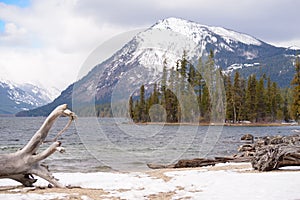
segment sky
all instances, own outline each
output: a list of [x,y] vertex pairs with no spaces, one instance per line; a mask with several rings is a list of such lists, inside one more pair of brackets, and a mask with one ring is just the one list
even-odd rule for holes
[[44,87],[55,87],[62,90],[72,83],[76,81],[83,63],[97,47],[113,37],[126,32],[151,26],[159,20],[170,17],[177,17],[193,21],[205,25],[220,26],[251,35],[273,45],[286,47],[293,46],[300,47],[300,30],[298,12],[299,14],[300,0],[246,0],[242,1],[230,0],[124,0],[16,0],[0,0],[0,77],[18,82],[28,82],[40,85]]

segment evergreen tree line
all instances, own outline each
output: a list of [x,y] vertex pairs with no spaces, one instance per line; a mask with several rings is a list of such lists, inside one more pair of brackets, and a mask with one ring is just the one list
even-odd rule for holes
[[296,71],[295,76],[291,84],[293,88],[279,88],[276,82],[271,81],[265,74],[259,77],[254,74],[244,78],[236,71],[233,77],[229,75],[222,74],[220,70],[214,68],[214,54],[211,52],[205,64],[200,57],[197,66],[193,66],[187,59],[186,53],[184,53],[181,59],[177,61],[176,66],[168,70],[166,61],[164,62],[162,78],[160,82],[154,84],[151,92],[145,90],[145,86],[141,85],[138,97],[131,96],[129,102],[129,113],[134,122],[167,122],[171,123],[180,122],[211,122],[213,114],[212,110],[218,103],[214,102],[214,99],[219,99],[212,94],[217,88],[216,77],[219,76],[222,78],[226,95],[225,104],[226,108],[225,121],[231,123],[236,123],[245,121],[260,122],[290,121],[292,119],[298,120],[300,113],[300,63],[298,58],[295,63]]
[[251,75],[246,79],[242,78],[238,72],[236,72],[233,79],[233,83],[230,76],[224,76],[224,81],[226,93],[226,121],[233,123],[244,121],[259,122],[273,122],[284,119],[288,121],[289,119],[288,104],[283,102],[288,102],[287,95],[282,95],[287,93],[287,91],[282,90],[278,87],[277,83],[270,80],[265,74],[258,79],[255,74]]
[[129,109],[130,117],[136,122],[167,122],[171,123],[180,122],[190,122],[209,121],[211,112],[211,98],[209,90],[212,89],[210,82],[213,82],[213,77],[206,77],[206,81],[203,76],[203,74],[221,73],[220,71],[215,69],[214,64],[213,53],[211,52],[206,62],[202,63],[202,58],[199,58],[197,66],[195,66],[187,60],[185,51],[181,59],[177,61],[176,66],[168,70],[166,59],[163,64],[163,72],[161,81],[154,84],[152,92],[146,94],[144,85],[140,86],[139,97],[135,99],[131,95],[129,102]]

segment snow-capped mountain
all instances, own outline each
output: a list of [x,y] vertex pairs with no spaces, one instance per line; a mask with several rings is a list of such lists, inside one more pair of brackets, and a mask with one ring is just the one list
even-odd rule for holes
[[13,83],[12,81],[4,80],[2,77],[0,80],[0,114],[14,114],[21,111],[25,110],[29,110],[46,104],[52,101],[53,99],[52,94],[47,91],[47,90],[40,87],[36,86],[35,85],[26,83],[22,84]]
[[[294,72],[293,61],[297,52],[292,49],[282,48],[273,46],[251,36],[221,27],[216,27],[208,26],[185,20],[176,18],[169,18],[160,21],[144,31],[138,34],[122,48],[118,51],[110,58],[94,67],[89,73],[80,80],[71,85],[52,103],[39,109],[37,113],[42,113],[46,115],[57,105],[63,103],[82,105],[93,103],[99,104],[114,101],[114,98],[124,98],[128,100],[129,96],[143,84],[147,85],[155,82],[159,80],[162,73],[165,59],[167,68],[175,67],[177,62],[182,56],[184,52],[187,52],[187,57],[192,64],[196,64],[200,56],[205,59],[208,55],[210,51],[214,51],[214,59],[217,67],[229,73],[238,69],[242,74],[257,73],[259,76],[265,73],[275,80],[282,86],[288,84]],[[21,114],[26,116],[26,111]]]
[[60,93],[58,89],[54,87],[47,88],[47,89],[43,87],[28,83],[25,83],[21,84],[16,84],[16,86],[28,93],[28,94],[32,96],[36,96],[37,98],[47,102],[50,102],[54,100]]

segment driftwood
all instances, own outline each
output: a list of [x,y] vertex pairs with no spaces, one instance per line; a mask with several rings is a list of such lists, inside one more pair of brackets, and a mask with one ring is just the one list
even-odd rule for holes
[[219,163],[234,162],[251,162],[252,166],[255,170],[264,171],[268,171],[277,169],[284,166],[300,166],[300,135],[286,136],[278,136],[258,138],[255,141],[253,136],[249,134],[245,134],[240,140],[249,141],[238,148],[238,153],[230,157],[216,157],[212,159],[208,158],[183,159],[174,164],[165,165],[155,164],[147,164],[149,168],[155,169],[164,168],[182,168],[195,167],[212,166]]
[[282,136],[266,137],[258,140],[253,146],[253,151],[255,151],[253,158],[251,163],[254,169],[261,171],[269,171],[278,169],[285,166],[300,166],[300,135],[295,135],[291,136]]
[[196,167],[213,166],[216,164],[220,163],[233,162],[250,162],[250,158],[246,158],[240,157],[241,158],[233,157],[217,157],[213,158],[203,158],[187,159],[183,159],[178,161],[177,163],[173,164],[166,165],[149,163],[147,166],[152,169],[172,168],[192,168]]
[[[61,142],[57,141],[58,137],[64,132],[75,118],[76,117],[74,113],[67,109],[67,105],[65,104],[59,106],[55,109],[52,112],[46,119],[43,124],[40,128],[33,136],[27,144],[21,149],[14,153],[0,155],[0,178],[7,178],[15,180],[21,183],[25,186],[32,186],[37,180],[32,176],[35,175],[46,180],[55,187],[66,187],[57,181],[59,180],[54,178],[48,169],[48,167],[40,162],[41,161],[48,157],[56,151],[64,152],[64,150],[61,146]],[[69,121],[65,128],[57,134],[57,136],[51,141],[46,141],[51,142],[50,146],[45,150],[39,153],[37,152],[39,148],[42,144],[46,142],[45,140],[51,128],[55,122],[60,116],[69,116]]]
[[[252,158],[247,152],[243,152],[252,149],[252,146],[248,148],[244,147],[243,149],[238,150],[242,152],[232,156],[224,157],[204,158],[187,159],[183,159],[176,162],[178,163],[166,165],[149,163],[147,166],[152,169],[171,168],[185,168],[196,167],[213,166],[219,163],[236,162],[251,162]],[[253,135],[247,134],[241,138],[241,140],[246,141],[251,141],[251,143],[254,139]],[[250,143],[247,143],[242,146],[246,146]]]

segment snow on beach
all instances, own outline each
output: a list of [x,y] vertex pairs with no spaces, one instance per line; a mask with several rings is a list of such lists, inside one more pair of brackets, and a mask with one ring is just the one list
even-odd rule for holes
[[[9,186],[17,185],[19,183],[4,179],[0,180],[0,199],[20,199],[25,200],[29,199],[38,200],[43,199],[47,200],[52,199],[81,199],[85,200],[92,199],[191,199],[254,199],[258,200],[263,199],[300,199],[300,194],[299,190],[300,182],[300,173],[299,168],[285,168],[284,170],[269,172],[257,173],[252,170],[250,164],[240,163],[235,164],[219,164],[213,167],[207,167],[188,169],[168,169],[154,170],[146,172],[138,172],[122,173],[108,172],[86,173],[58,173],[54,176],[59,178],[61,182],[67,185],[82,186],[83,190],[63,189],[38,189],[31,191],[27,188],[19,187],[15,189],[2,189]],[[39,181],[34,185],[39,186],[46,186],[49,184],[39,178]]]

